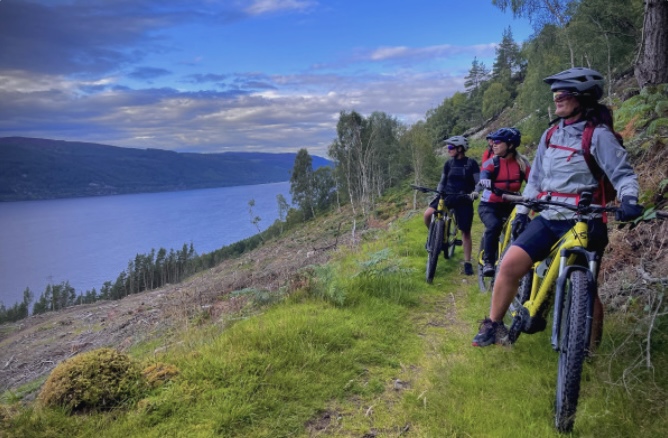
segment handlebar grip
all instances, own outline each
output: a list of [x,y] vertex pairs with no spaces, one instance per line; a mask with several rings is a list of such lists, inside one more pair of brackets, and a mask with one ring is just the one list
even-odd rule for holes
[[526,202],[527,200],[526,198],[520,195],[503,194],[502,197],[503,200],[511,202]]

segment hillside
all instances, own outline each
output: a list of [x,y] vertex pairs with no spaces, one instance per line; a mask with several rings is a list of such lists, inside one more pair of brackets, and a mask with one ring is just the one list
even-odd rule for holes
[[[410,210],[412,194],[404,192],[387,199],[352,237],[350,211],[345,209],[316,219],[257,249],[178,284],[112,302],[101,302],[37,316],[1,328],[0,389],[8,389],[0,406],[0,428],[9,436],[86,436],[93,433],[100,437],[161,436],[294,436],[323,437],[558,436],[552,425],[556,356],[549,344],[549,331],[524,336],[512,347],[471,348],[469,343],[489,305],[489,295],[479,293],[475,278],[462,276],[460,248],[452,261],[440,260],[433,286],[424,283],[425,233],[420,211]],[[659,370],[668,362],[661,329],[653,334],[651,359],[637,356],[638,348],[647,338],[629,300],[623,309],[610,308],[604,341],[596,357],[587,363],[575,433],[579,436],[659,436],[667,425],[665,373],[654,373],[643,364],[647,359]],[[110,412],[68,416],[57,410],[23,409],[19,403],[32,403],[46,376],[59,361],[102,346],[110,346],[149,363],[169,363],[182,371],[175,381],[153,391],[135,405]],[[649,253],[665,245],[666,224],[647,223],[633,230],[614,231],[607,276],[621,273],[612,254],[626,253],[641,240]],[[628,298],[629,285],[644,287],[625,269],[623,286],[603,287],[607,304]],[[664,275],[665,257],[646,267],[650,277]],[[477,221],[473,234],[476,247],[482,230]],[[653,236],[664,236],[659,242],[646,241]]]
[[[13,201],[150,192],[170,191],[279,182],[289,180],[296,153],[285,153],[280,154],[231,152],[213,154],[179,153],[165,150],[124,148],[100,144],[17,137],[0,138],[0,201]],[[330,164],[327,159],[312,156],[314,168]]]

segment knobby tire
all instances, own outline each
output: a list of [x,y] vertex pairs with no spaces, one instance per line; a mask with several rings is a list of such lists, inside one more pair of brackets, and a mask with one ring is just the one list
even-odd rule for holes
[[452,219],[449,215],[445,221],[445,240],[443,244],[443,251],[445,259],[451,259],[454,255],[456,243],[457,230],[453,223]]
[[427,283],[431,284],[433,280],[435,273],[439,255],[443,246],[444,232],[444,220],[435,220],[430,224],[428,244],[428,254],[426,270],[426,279]]
[[588,291],[591,286],[585,272],[578,270],[570,271],[566,284],[565,299],[562,315],[560,336],[556,399],[555,426],[560,432],[568,432],[572,431],[575,418],[580,389],[581,377],[587,348],[586,329]]

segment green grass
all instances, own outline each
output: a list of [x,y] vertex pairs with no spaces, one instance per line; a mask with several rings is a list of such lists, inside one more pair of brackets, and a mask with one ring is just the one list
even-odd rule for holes
[[[513,347],[472,348],[469,344],[489,306],[489,295],[478,292],[476,278],[461,275],[462,248],[457,248],[455,260],[440,260],[433,285],[426,285],[424,277],[426,231],[420,212],[413,212],[394,222],[388,232],[377,233],[354,252],[343,251],[328,266],[311,268],[309,286],[239,321],[193,326],[178,337],[158,360],[175,365],[180,371],[178,378],[113,412],[71,416],[61,411],[6,404],[0,412],[0,437],[279,437],[320,436],[355,437],[368,436],[449,437],[558,437],[553,427],[553,408],[557,355],[550,347],[548,332],[522,336]],[[663,436],[668,427],[665,319],[658,321],[660,332],[652,356],[654,372],[641,366],[628,370],[637,361],[642,333],[619,349],[630,330],[624,315],[608,315],[605,339],[596,357],[585,364],[581,398],[573,436],[589,437],[608,436]],[[160,341],[132,349],[138,359],[151,360]],[[479,238],[482,228],[476,219],[473,239]]]

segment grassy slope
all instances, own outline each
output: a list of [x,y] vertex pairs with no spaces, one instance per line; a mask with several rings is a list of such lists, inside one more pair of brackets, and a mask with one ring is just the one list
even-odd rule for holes
[[[285,300],[249,317],[216,321],[175,335],[176,347],[155,358],[151,346],[135,350],[134,357],[174,364],[181,370],[181,376],[121,411],[70,417],[50,409],[7,407],[0,411],[0,436],[183,437],[237,436],[242,437],[322,436],[355,437],[407,436],[416,437],[472,436],[477,437],[557,437],[552,425],[552,415],[557,355],[550,349],[548,333],[522,336],[514,347],[471,348],[470,341],[489,306],[489,295],[479,294],[475,277],[462,276],[460,248],[454,261],[440,261],[433,286],[424,283],[425,235],[420,212],[402,211],[387,232],[376,233],[353,251],[341,251],[333,262],[313,270]],[[598,357],[586,365],[574,436],[663,436],[668,426],[665,371],[668,360],[665,347],[651,352],[656,374],[640,369],[628,369],[637,354],[632,348],[617,349],[629,330],[621,316],[611,315]],[[405,193],[394,197],[389,208],[407,204],[413,195]],[[476,219],[474,238],[483,230]]]

